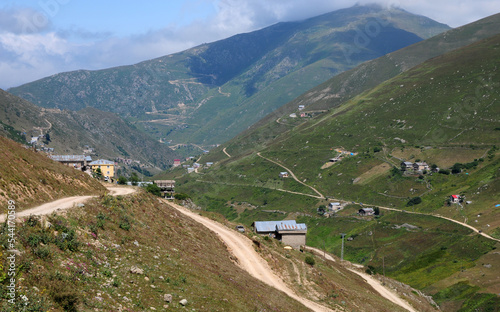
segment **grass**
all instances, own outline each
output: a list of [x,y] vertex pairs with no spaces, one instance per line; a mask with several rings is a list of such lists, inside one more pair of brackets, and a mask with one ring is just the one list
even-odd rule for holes
[[[228,310],[259,310],[277,307],[279,311],[301,311],[301,305],[280,295],[277,291],[255,280],[232,263],[223,244],[214,235],[166,205],[160,204],[152,195],[142,194],[118,198],[106,196],[93,200],[80,210],[69,210],[65,216],[53,215],[43,219],[31,217],[20,222],[17,233],[18,241],[16,248],[23,253],[18,259],[18,296],[25,295],[29,298],[29,311],[34,311],[37,301],[44,302],[43,310],[60,311],[93,310],[115,310],[119,307],[131,310],[155,308],[160,311],[164,305],[163,296],[166,292],[172,294],[174,299],[169,308],[180,309],[179,301],[185,297],[188,301],[188,307],[199,311],[219,309]],[[4,249],[6,242],[6,227],[2,227],[1,243]],[[130,272],[132,266],[142,269],[144,274],[134,274]],[[7,288],[2,284],[0,297],[5,298]],[[129,228],[124,230],[121,223],[128,218]],[[6,300],[2,300],[2,312],[9,308]],[[102,221],[96,230],[91,224]],[[2,265],[7,260],[2,256]]]

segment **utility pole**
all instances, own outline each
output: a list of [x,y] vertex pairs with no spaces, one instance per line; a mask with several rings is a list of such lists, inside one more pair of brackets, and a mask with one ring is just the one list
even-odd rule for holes
[[384,256],[382,257],[383,263],[383,274],[385,278],[385,257]]
[[341,257],[341,261],[343,261],[344,251],[344,238],[346,234],[345,233],[341,233],[342,238],[342,242]]

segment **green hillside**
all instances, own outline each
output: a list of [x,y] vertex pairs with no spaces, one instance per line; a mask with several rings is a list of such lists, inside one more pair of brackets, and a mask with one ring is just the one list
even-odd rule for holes
[[[346,245],[346,259],[368,266],[372,272],[384,273],[432,295],[445,311],[472,311],[498,305],[498,267],[488,265],[489,261],[498,262],[497,241],[474,234],[470,229],[435,216],[445,216],[468,224],[500,240],[500,210],[494,206],[500,202],[500,158],[498,154],[500,121],[500,96],[497,86],[500,76],[497,69],[500,64],[500,34],[431,59],[337,105],[327,111],[302,118],[276,118],[222,146],[231,158],[219,150],[201,158],[200,163],[217,160],[217,164],[196,174],[179,177],[181,191],[191,194],[199,204],[207,209],[222,213],[228,218],[247,225],[256,220],[269,219],[297,218],[312,225],[308,234],[308,243],[339,255],[341,231],[354,239]],[[424,162],[441,168],[439,173],[430,171],[408,174],[400,170],[401,161]],[[332,218],[319,217],[316,210],[332,200],[352,203]],[[375,218],[357,216],[358,208],[380,206],[381,215]],[[284,168],[278,164],[290,169],[302,183],[277,177]],[[339,163],[329,163],[330,158],[337,157],[339,148],[350,152]],[[460,204],[446,204],[451,194],[460,194],[465,201]],[[328,199],[315,198],[311,187],[316,189]],[[307,93],[295,102],[307,98]]]
[[[314,114],[335,108],[348,100],[409,69],[427,60],[453,50],[473,43],[479,40],[487,38],[499,33],[500,25],[500,13],[491,16],[464,26],[454,29],[368,62],[363,63],[355,68],[340,74],[310,90],[268,115],[236,138],[224,146],[234,154],[245,153],[253,151],[256,144],[264,144],[278,135],[294,128],[299,120],[293,123],[283,122],[290,119],[288,115],[298,112],[298,105],[304,105],[304,111]],[[219,152],[219,157],[224,158],[223,154]]]
[[[117,113],[157,138],[176,143],[195,143],[207,146],[216,143],[221,143],[233,137],[266,115],[304,92],[337,74],[368,60],[376,58],[447,30],[447,26],[421,16],[414,15],[399,9],[387,9],[374,5],[370,6],[356,6],[301,21],[281,23],[257,31],[202,45],[185,51],[136,64],[96,71],[78,71],[59,74],[8,90],[42,107],[79,110],[89,106]],[[360,42],[359,36],[369,39]]]
[[[104,112],[91,107],[76,112],[65,110],[40,108],[22,99],[0,89],[0,112],[1,134],[24,144],[32,138],[40,136],[38,147],[54,148],[54,154],[83,154],[86,145],[94,149],[91,155],[94,159],[105,158],[112,160],[118,158],[138,160],[140,164],[134,163],[135,168],[141,172],[154,174],[169,167],[178,155],[165,145],[158,142],[132,125],[124,121],[118,115],[108,112]],[[126,169],[132,167],[121,163]]]

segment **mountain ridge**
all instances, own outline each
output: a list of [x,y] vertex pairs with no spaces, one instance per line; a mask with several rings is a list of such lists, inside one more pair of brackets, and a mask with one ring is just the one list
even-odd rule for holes
[[[176,143],[192,142],[206,144],[221,143],[245,129],[271,111],[334,75],[361,62],[384,54],[420,40],[424,37],[449,29],[444,25],[423,17],[413,15],[398,9],[385,10],[378,6],[358,6],[325,14],[318,18],[311,18],[301,22],[280,23],[251,33],[236,35],[227,39],[201,45],[185,51],[132,65],[97,71],[82,71],[63,73],[8,90],[42,107],[67,108],[77,110],[90,106],[118,113],[157,138]],[[365,45],[355,41],[360,31],[371,35],[369,42]],[[350,55],[349,62],[344,55],[350,49],[357,52]],[[262,89],[267,94],[260,96]],[[292,74],[296,77],[284,79]]]

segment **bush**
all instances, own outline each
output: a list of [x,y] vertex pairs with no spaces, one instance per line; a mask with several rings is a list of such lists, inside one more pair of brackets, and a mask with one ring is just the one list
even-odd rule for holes
[[123,185],[127,184],[127,180],[128,181],[126,177],[122,176],[121,175],[118,179],[117,183],[121,185]]
[[186,194],[182,193],[176,193],[175,195],[174,193],[174,198],[178,200],[185,200],[189,198],[190,197]]
[[313,266],[315,265],[315,261],[314,257],[310,256],[306,256],[305,261],[305,263],[310,265]]
[[423,200],[419,197],[414,197],[412,198],[408,201],[406,205],[407,207],[410,206],[417,205],[421,203],[422,201]]
[[121,221],[119,225],[120,228],[125,230],[128,231],[129,231],[129,230],[131,226],[130,222],[128,218],[128,217],[125,216],[121,218]]
[[448,175],[450,174],[450,170],[444,169],[440,169],[438,172],[438,173]]
[[154,195],[158,196],[162,196],[161,188],[159,187],[155,184],[148,184],[146,188],[146,191]]
[[45,247],[36,247],[33,252],[35,256],[41,259],[48,259],[52,256],[51,255],[49,248]]

